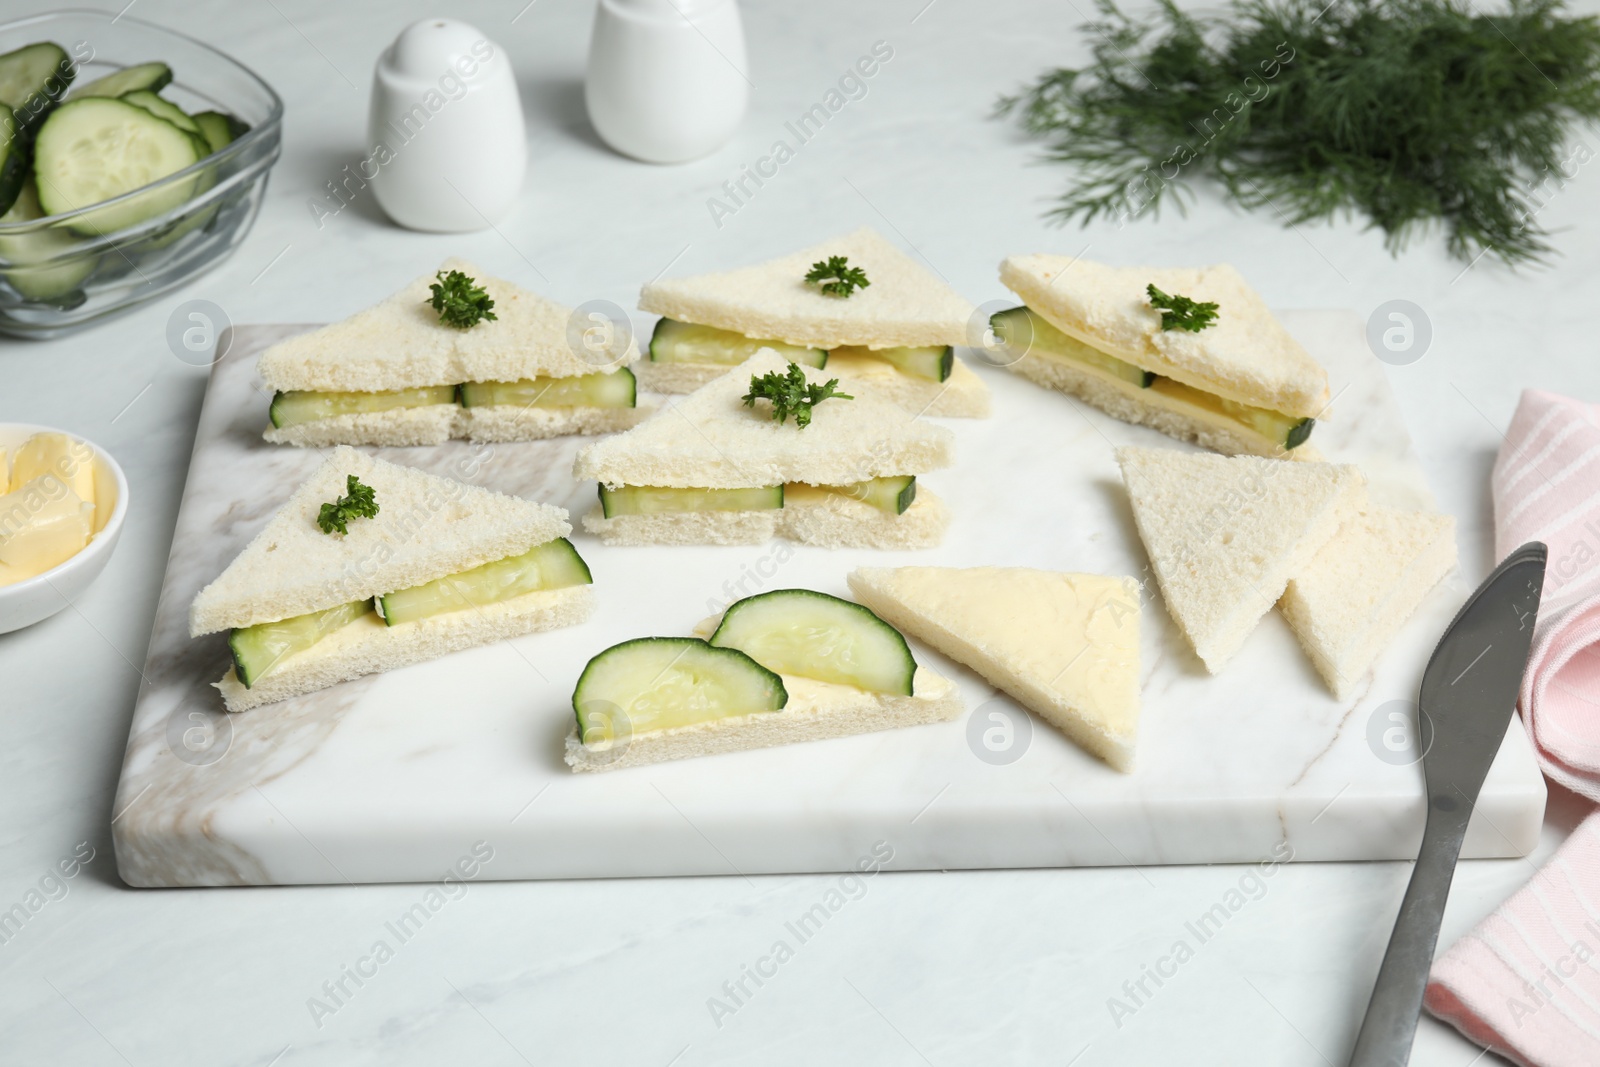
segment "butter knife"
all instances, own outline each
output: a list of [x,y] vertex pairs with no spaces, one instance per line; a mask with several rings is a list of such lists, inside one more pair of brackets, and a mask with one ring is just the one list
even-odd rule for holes
[[1427,815],[1421,846],[1349,1064],[1353,1067],[1404,1067],[1408,1063],[1450,884],[1471,814],[1487,772],[1505,737],[1528,660],[1548,555],[1544,543],[1530,541],[1510,554],[1471,596],[1442,637],[1425,670],[1419,697],[1418,743],[1422,746]]

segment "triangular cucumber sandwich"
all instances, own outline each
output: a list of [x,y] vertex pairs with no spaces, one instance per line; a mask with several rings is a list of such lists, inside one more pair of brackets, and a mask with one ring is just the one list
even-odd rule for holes
[[1335,537],[1292,579],[1278,605],[1317,669],[1337,698],[1348,699],[1403,625],[1456,564],[1455,522],[1451,516],[1370,505],[1346,520]]
[[220,576],[198,594],[190,608],[191,637],[227,630],[234,666],[218,684],[229,711],[239,711],[498,640],[574,624],[587,618],[592,609],[589,569],[567,539],[566,511],[383,461],[341,446],[292,496]]
[[1317,420],[1327,418],[1330,399],[1327,372],[1289,334],[1235,269],[1226,264],[1194,269],[1112,267],[1062,255],[1032,254],[1008,257],[1000,266],[1000,280],[1024,301],[1024,306],[994,315],[990,323],[1001,350],[995,361],[1021,376],[1079,398],[1124,421],[1143,425],[1222,453],[1306,459],[1321,458],[1305,444]]
[[1140,707],[1139,644],[1140,589],[1135,579],[1007,567],[907,567],[856,569],[847,582],[857,599],[891,624],[971,668],[1063,732],[1070,739],[1121,772],[1133,769]]
[[436,272],[420,277],[391,297],[344,320],[274,344],[259,356],[258,372],[273,391],[267,442],[312,447],[339,445],[413,446],[438,444],[453,437],[484,441],[527,441],[571,434],[602,434],[633,426],[649,413],[637,405],[637,386],[629,366],[639,358],[636,346],[588,330],[574,333],[572,310],[458,259],[447,259]]
[[857,385],[845,396],[826,398],[803,410],[810,423],[801,426],[798,416],[778,421],[773,400],[745,401],[759,380],[787,380],[802,388],[825,391],[830,372],[792,363],[772,351],[764,351],[633,429],[584,446],[575,460],[575,476],[599,482],[600,507],[583,517],[583,527],[609,544],[749,544],[780,536],[821,547],[930,548],[941,540],[950,518],[944,504],[916,480],[923,473],[952,465],[954,435]]
[[583,670],[573,693],[574,723],[565,744],[565,760],[575,772],[612,770],[657,762],[834,738],[950,720],[960,717],[964,706],[954,683],[917,663],[901,633],[865,606],[809,589],[782,589],[745,598],[695,628],[696,637],[647,637],[624,642],[598,653]]
[[[661,315],[649,347],[649,357],[635,368],[644,387],[660,393],[686,393],[725,373],[762,347],[770,347],[794,361],[824,369],[847,385],[868,384],[914,414],[955,417],[986,417],[991,409],[987,385],[955,356],[954,347],[966,344],[974,307],[944,282],[870,228],[864,228],[777,259],[729,271],[651,282],[642,287],[640,309]],[[837,270],[863,272],[865,285],[840,284],[826,269],[831,261]]]
[[1228,457],[1170,449],[1120,448],[1117,453],[1136,524],[1168,610],[1210,673],[1220,672],[1293,580],[1366,502],[1365,479],[1355,466],[1320,463],[1291,463],[1251,456]]

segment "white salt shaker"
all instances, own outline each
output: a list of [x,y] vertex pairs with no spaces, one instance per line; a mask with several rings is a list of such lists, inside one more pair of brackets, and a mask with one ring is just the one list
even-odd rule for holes
[[599,0],[592,36],[585,87],[586,107],[595,130],[615,150],[649,163],[680,163],[703,157],[728,142],[745,114],[750,86],[746,74],[746,53],[742,22],[736,0]]
[[372,182],[378,203],[396,223],[412,229],[436,232],[462,232],[486,229],[509,209],[521,193],[527,160],[526,135],[519,95],[509,55],[477,29],[461,21],[431,17],[409,25],[380,57],[374,73],[369,120],[369,156],[360,169]]

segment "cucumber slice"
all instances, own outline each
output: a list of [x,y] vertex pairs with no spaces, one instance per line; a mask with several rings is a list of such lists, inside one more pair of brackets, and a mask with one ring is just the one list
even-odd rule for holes
[[504,405],[547,408],[572,407],[629,408],[636,406],[637,380],[626,367],[607,373],[596,373],[557,378],[536,378],[510,382],[468,382],[460,386],[459,399],[465,408]]
[[1158,377],[1151,389],[1203,418],[1209,416],[1211,421],[1225,420],[1286,450],[1291,450],[1308,440],[1315,423],[1313,418],[1291,416],[1275,411],[1230,400],[1164,377]]
[[685,512],[775,510],[783,507],[784,486],[725,489],[673,488],[638,486],[610,487],[601,484],[599,494],[604,517]]
[[120,97],[127,93],[140,90],[157,92],[172,81],[172,71],[167,64],[160,62],[148,62],[119,70],[78,87],[72,94],[73,100],[89,97]]
[[914,501],[916,496],[916,476],[889,476],[841,486],[815,486],[797,485],[786,487],[786,492],[803,492],[807,490],[818,490],[859,500],[889,514],[899,515],[904,513]]
[[455,403],[456,386],[445,385],[386,392],[345,392],[281,391],[275,394],[269,413],[274,428],[284,428],[347,414],[365,413]]
[[378,597],[379,610],[387,625],[393,626],[445,613],[480,607],[512,599],[530,593],[593,583],[588,567],[568,540],[562,538],[538,546],[518,556],[509,557],[417,586]]
[[827,352],[821,349],[787,344],[779,341],[753,339],[736,332],[663,318],[656,324],[649,347],[652,362],[679,362],[731,366],[741,364],[760,348],[769,348],[793,362],[820,368],[826,367]]
[[194,135],[204,137],[203,131],[193,118],[169,101],[148,90],[136,90],[119,96],[123,101],[136,105]]
[[911,695],[917,665],[902,634],[862,605],[811,590],[784,589],[745,598],[730,605],[709,643],[716,647],[737,648],[774,672],[843,684],[878,693]]
[[[11,286],[26,299],[69,308],[79,306],[86,298],[78,286],[98,265],[99,257],[80,253],[50,266],[27,266],[32,263],[44,263],[77,247],[82,243],[79,238],[60,227],[42,227],[22,233],[0,235],[0,258],[12,265],[0,272]],[[24,185],[11,209],[0,218],[0,226],[43,219],[33,181],[29,180]]]
[[0,214],[9,211],[19,195],[28,175],[27,162],[27,150],[16,113],[9,107],[0,104]]
[[248,689],[285,659],[312,646],[329,634],[358,620],[372,611],[372,601],[361,600],[322,611],[230,631],[228,641],[238,679]]
[[25,131],[36,127],[50,110],[63,97],[77,70],[65,50],[52,42],[37,42],[0,56],[0,101],[15,111],[19,126]]
[[874,358],[888,362],[906,375],[938,382],[947,380],[954,367],[954,352],[952,346],[870,348],[854,346],[844,346],[833,350],[840,353]]
[[1025,305],[991,315],[990,324],[996,338],[1003,346],[1008,357],[1014,361],[1030,353],[1082,363],[1142,388],[1149,387],[1157,375],[1103,352],[1063,332]]
[[[34,164],[41,206],[47,215],[63,214],[121,196],[195,164],[203,156],[197,137],[135,105],[116,99],[91,97],[69,101],[52,111],[40,128],[35,143]],[[90,236],[115,231],[163,214],[189,200],[202,177],[197,174],[72,220],[71,229]]]
[[235,131],[235,121],[225,114],[216,111],[208,110],[190,116],[207,142],[212,153],[218,152],[238,137]]
[[789,697],[780,677],[738,650],[714,647],[696,638],[640,638],[610,647],[589,660],[572,694],[579,734],[585,745],[599,746],[626,741],[631,735],[743,715],[782,710]]

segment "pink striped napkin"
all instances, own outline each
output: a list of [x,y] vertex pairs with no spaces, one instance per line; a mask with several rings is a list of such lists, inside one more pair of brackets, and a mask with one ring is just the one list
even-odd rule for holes
[[[1497,558],[1529,540],[1545,541],[1549,554],[1538,624],[1519,703],[1544,772],[1552,780],[1592,800],[1600,801],[1600,406],[1531,389],[1523,394],[1492,473]],[[1525,1067],[1593,1067],[1600,1062],[1600,813],[1589,815],[1539,874],[1434,963],[1425,1003],[1428,1010],[1476,1042]]]

